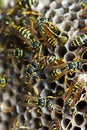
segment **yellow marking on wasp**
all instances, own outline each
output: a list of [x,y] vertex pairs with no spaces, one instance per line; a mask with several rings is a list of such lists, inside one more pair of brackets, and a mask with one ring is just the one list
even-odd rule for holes
[[86,38],[87,40],[87,34],[84,34],[84,35]]
[[[79,36],[79,38],[82,44],[84,45],[84,44],[83,40],[81,36]],[[78,43],[78,45],[79,45],[79,44]]]
[[26,8],[30,8],[29,7],[26,3],[25,6]]
[[24,29],[22,32],[23,35],[27,30],[28,29]]
[[70,45],[73,46],[73,45],[76,46],[76,42],[74,40],[73,43]]
[[[79,46],[79,42],[77,38],[76,39],[76,44],[74,45],[78,44]],[[81,39],[80,38],[80,40],[81,40]]]
[[25,28],[20,26],[19,27],[18,31],[21,32],[23,32],[21,31]]

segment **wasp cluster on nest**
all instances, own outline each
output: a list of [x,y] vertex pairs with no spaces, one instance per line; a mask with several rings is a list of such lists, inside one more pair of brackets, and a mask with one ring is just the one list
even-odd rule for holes
[[86,0],[46,0],[16,0],[13,5],[10,1],[7,6],[0,9],[0,130],[87,130],[87,73],[86,75],[87,69],[87,26],[87,4]]

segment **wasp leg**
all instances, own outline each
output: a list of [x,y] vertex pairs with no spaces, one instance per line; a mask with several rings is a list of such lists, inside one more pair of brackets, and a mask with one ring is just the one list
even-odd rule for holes
[[22,12],[22,14],[30,15],[41,16],[42,16],[42,14],[37,12],[31,11],[25,11],[27,12]]
[[18,67],[17,67],[15,63],[15,59],[13,57],[12,59],[12,64],[18,73],[21,74],[21,72]]

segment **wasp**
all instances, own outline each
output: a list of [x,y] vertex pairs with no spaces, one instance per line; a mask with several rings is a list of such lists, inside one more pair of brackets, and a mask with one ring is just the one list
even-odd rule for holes
[[59,39],[57,40],[60,40],[62,44],[66,43],[68,39],[68,37],[65,33],[64,36],[59,36],[62,31],[59,29],[59,27],[51,22],[50,22],[44,17],[39,17],[36,21],[36,25],[34,26],[37,26],[37,30],[39,27],[40,29],[43,24],[45,25],[43,26],[47,26],[44,28],[49,28],[50,32],[57,38]]
[[12,81],[11,78],[5,75],[1,75],[3,76],[0,76],[0,88],[2,89],[6,87],[6,84],[11,82]]
[[37,58],[35,57],[37,56],[35,56],[31,63],[27,65],[26,66],[25,74],[24,78],[25,88],[24,86],[25,90],[29,91],[28,90],[30,91],[29,85],[31,88],[32,84],[35,84],[37,80],[38,81],[43,80],[41,79],[40,78],[40,74],[39,73],[42,69],[43,71],[44,66],[45,68],[46,62],[45,64],[45,59],[41,60]]
[[62,130],[60,121],[58,119],[54,119],[49,123],[48,128],[50,130]]
[[[61,58],[56,57],[58,56],[53,55],[43,56],[43,54],[40,58],[40,54],[36,54],[36,55],[33,59],[35,60],[32,60],[32,66],[34,63],[34,65],[38,63],[38,66],[37,64],[36,68],[43,69],[48,65],[55,65],[59,63],[64,63],[64,60]],[[38,59],[37,57],[38,55]]]
[[17,6],[16,9],[18,6],[19,10],[20,8],[23,9],[31,9],[31,6],[37,3],[39,0],[22,0],[16,3],[16,5]]
[[24,80],[25,84],[25,89],[28,90],[29,88],[29,86],[31,86],[33,80],[34,82],[34,78],[37,82],[38,80],[42,80],[39,76],[38,71],[42,70],[41,71],[46,67],[46,66],[51,64],[52,65],[58,64],[59,63],[63,63],[64,62],[63,59],[59,59],[59,58],[53,55],[49,56],[45,56],[39,59],[32,60],[31,64],[28,64],[26,67],[25,76]]
[[62,32],[61,31],[57,25],[53,24],[53,23],[48,21],[45,17],[38,17],[38,18],[36,22],[36,26],[39,27],[43,24],[47,25],[51,30],[52,32],[55,36],[60,36],[58,35]]
[[[4,52],[2,51],[0,55],[0,59],[1,59],[5,58],[6,60],[11,59],[12,63],[12,64],[16,70],[20,73],[20,71],[16,65],[17,64],[14,64],[19,62],[20,59],[20,61],[24,61],[28,60],[31,61],[34,55],[34,53],[30,52],[30,53],[25,49],[15,48],[17,49],[8,49]],[[18,61],[18,59],[19,59],[19,60]]]
[[65,107],[65,112],[68,112],[71,108],[75,106],[81,95],[81,93],[83,89],[84,84],[84,80],[82,78],[80,81],[78,77],[75,77],[75,78],[71,83],[69,87],[68,91],[65,98],[65,104],[64,109]]
[[87,34],[85,33],[82,34],[72,41],[70,44],[71,48],[72,46],[75,47],[79,47],[83,45],[86,45],[87,43]]
[[56,37],[53,33],[51,29],[45,24],[41,24],[40,28],[38,29],[41,36],[43,39],[45,47],[46,46],[49,48],[55,49],[58,45],[58,43],[65,44],[67,40],[66,36],[58,36]]
[[87,0],[81,0],[79,1],[81,6],[81,7],[87,11]]
[[41,62],[37,59],[33,60],[32,61],[32,62],[26,66],[25,77],[24,79],[26,80],[24,80],[25,84],[26,86],[27,84],[26,89],[28,85],[28,89],[30,85],[31,86],[32,82],[33,84],[32,80],[33,82],[35,77],[36,82],[39,78],[39,75],[37,75],[37,72],[40,68],[41,70],[41,66],[43,69],[44,64],[43,63],[45,62],[41,61]]
[[29,28],[27,29],[24,25],[23,27],[15,24],[13,21],[11,25],[10,24],[10,29],[16,36],[20,38],[24,41],[23,44],[27,45],[27,48],[31,50],[37,50],[41,47],[41,43],[34,38],[31,33],[31,29]]
[[[42,24],[44,24],[50,28],[52,34],[56,36],[57,37],[59,37],[60,33],[62,32],[59,27],[55,24],[53,24],[53,23],[48,21],[45,17],[43,17],[40,15],[39,14],[40,18],[39,16],[36,21],[34,22],[36,22],[35,25],[35,26],[37,29],[41,27]],[[67,35],[67,37],[68,37],[68,36]]]
[[51,111],[55,109],[56,107],[57,109],[57,104],[55,104],[55,97],[49,96],[45,98],[37,97],[32,96],[27,94],[26,93],[23,97],[22,95],[21,102],[23,106],[26,106],[32,107],[36,106],[43,107],[47,108],[47,110]]
[[69,61],[69,62],[56,65],[50,66],[52,65],[48,65],[47,68],[46,66],[43,72],[44,75],[45,73],[48,79],[47,80],[51,82],[53,82],[57,80],[61,77],[68,73],[72,74],[72,73],[80,71],[82,71],[84,63],[86,63],[86,61],[84,60],[80,61]]
[[40,33],[42,38],[43,38],[44,42],[44,45],[48,47],[49,48],[55,49],[57,46],[57,40],[51,32],[49,28],[47,28],[49,27],[44,24],[43,23],[39,30]]
[[[24,81],[26,86],[27,84],[29,89],[29,87],[32,83],[33,79],[34,76],[36,80],[38,77],[35,77],[36,75],[37,70],[36,72],[37,69],[31,64],[28,64],[26,69],[25,76],[25,81]],[[27,89],[27,86],[26,87]]]
[[[29,59],[29,60],[33,58],[34,54],[31,52],[29,52],[25,49],[15,48],[17,49],[7,49],[5,52],[1,52],[0,57],[0,59],[5,58],[6,55],[6,59],[13,58],[25,60],[25,59]],[[4,56],[3,54],[4,53]]]

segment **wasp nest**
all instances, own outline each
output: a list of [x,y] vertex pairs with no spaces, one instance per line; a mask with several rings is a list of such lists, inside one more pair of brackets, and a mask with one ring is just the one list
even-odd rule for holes
[[87,130],[87,73],[86,75],[87,69],[87,26],[87,3],[83,0],[23,0],[13,0],[9,1],[9,0],[6,3],[3,1],[0,6],[0,130]]

